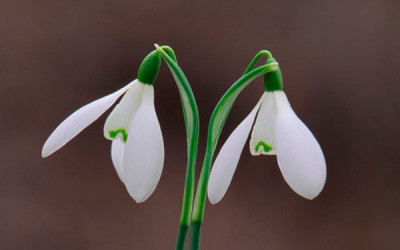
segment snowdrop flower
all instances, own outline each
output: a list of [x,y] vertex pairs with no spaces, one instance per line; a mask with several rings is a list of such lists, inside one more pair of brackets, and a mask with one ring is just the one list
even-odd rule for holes
[[[308,199],[313,199],[320,193],[324,186],[326,177],[326,166],[324,156],[319,144],[312,133],[306,126],[297,116],[291,107],[287,98],[282,89],[282,77],[279,69],[265,75],[264,80],[266,92],[262,96],[260,100],[250,113],[231,134],[221,149],[213,165],[208,185],[208,196],[211,203],[216,204],[223,198],[230,184],[244,146],[251,130],[252,126],[255,121],[250,140],[250,151],[252,155],[276,155],[281,172],[285,180],[292,189],[298,194]],[[276,62],[273,58],[269,58],[270,62]]]
[[161,62],[160,54],[156,51],[152,51],[143,61],[138,72],[138,78],[121,89],[111,94],[94,101],[82,107],[73,113],[58,126],[50,136],[45,143],[42,150],[42,157],[47,157],[62,147],[77,135],[84,129],[96,120],[116,102],[119,97],[123,95],[121,100],[108,117],[105,123],[104,130],[104,137],[112,141],[111,152],[112,160],[118,175],[121,180],[125,185],[130,195],[139,203],[144,201],[152,194],[158,183],[162,172],[164,159],[164,151],[163,138],[154,105],[154,89],[153,85],[158,73]]

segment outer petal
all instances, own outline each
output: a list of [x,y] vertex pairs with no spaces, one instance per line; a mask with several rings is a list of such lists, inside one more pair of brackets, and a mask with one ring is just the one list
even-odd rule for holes
[[222,147],[215,161],[211,171],[210,178],[208,184],[208,197],[212,205],[219,202],[224,196],[230,184],[237,166],[240,156],[246,141],[248,137],[257,112],[260,106],[261,102],[259,102],[253,109],[250,114],[246,117],[232,133]]
[[124,143],[119,139],[117,139],[112,141],[111,150],[111,156],[113,164],[119,177],[122,182],[124,182],[123,177],[123,163],[125,147],[125,143]]
[[131,87],[131,83],[121,89],[113,93],[92,102],[82,107],[76,111],[63,121],[53,132],[47,140],[44,145],[42,151],[42,158],[46,157],[50,155],[65,145],[69,141],[77,135],[84,129],[96,120],[112,105],[113,105],[118,98]]
[[276,106],[273,92],[265,92],[262,100],[262,104],[258,113],[257,117],[252,133],[250,141],[250,151],[252,155],[262,155],[260,154],[268,155],[272,155],[276,154],[275,147],[275,133],[276,111]]
[[136,114],[129,129],[129,136],[126,145],[124,159],[123,178],[128,191],[135,201],[139,203],[145,201],[154,191],[159,181],[162,172],[164,160],[164,148],[162,135],[159,123],[155,112],[154,103],[154,91],[153,86],[145,84],[142,103]]
[[276,147],[278,163],[284,178],[291,188],[300,195],[308,199],[313,199],[321,192],[324,186],[326,178],[326,165],[323,153],[317,141],[309,129],[305,125],[296,115],[290,106],[286,96],[282,91],[277,91],[275,94],[277,105],[276,136]]
[[141,103],[142,99],[144,84],[139,82],[140,81],[134,80],[132,86],[123,97],[117,106],[113,110],[108,117],[105,123],[104,128],[104,136],[108,139],[112,140],[118,138],[126,142],[128,129],[131,121],[135,115]]

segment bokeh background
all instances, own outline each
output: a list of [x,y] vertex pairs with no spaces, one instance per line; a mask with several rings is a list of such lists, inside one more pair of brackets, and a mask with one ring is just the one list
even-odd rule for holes
[[[208,121],[214,106],[225,91],[242,73],[254,55],[261,49],[269,49],[280,63],[283,73],[285,90],[296,112],[318,138],[326,156],[328,175],[325,190],[312,202],[299,197],[284,182],[274,157],[251,157],[248,148],[244,150],[230,189],[221,203],[213,207],[207,203],[201,249],[347,249],[400,249],[400,156],[400,102],[399,98],[400,60],[400,2],[387,0],[289,1],[247,1],[174,0],[170,1],[100,0],[59,1],[43,0],[1,0],[0,5],[0,126],[2,133],[0,144],[0,249],[173,249],[179,220],[186,164],[186,140],[178,92],[168,69],[164,62],[155,86],[156,107],[164,136],[166,151],[165,165],[161,180],[154,194],[144,204],[135,204],[119,180],[110,160],[110,142],[101,137],[105,115],[65,147],[47,159],[40,159],[41,148],[47,137],[60,122],[80,106],[114,91],[136,78],[141,60],[152,50],[155,43],[172,45],[196,95],[201,117],[201,127],[197,175],[200,171],[205,146]],[[246,115],[262,94],[262,81],[258,80],[243,92],[235,104],[225,126],[219,146]]]

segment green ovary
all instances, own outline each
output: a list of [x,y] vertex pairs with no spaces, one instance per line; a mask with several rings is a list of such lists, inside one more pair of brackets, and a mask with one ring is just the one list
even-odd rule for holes
[[266,152],[268,152],[272,150],[273,148],[269,145],[262,141],[261,141],[256,145],[255,150],[257,152],[259,152],[259,148],[262,147],[263,147],[263,151]]
[[115,139],[118,134],[121,133],[122,135],[122,139],[125,143],[127,140],[127,136],[128,136],[125,129],[119,129],[117,130],[109,131],[109,134],[112,139]]

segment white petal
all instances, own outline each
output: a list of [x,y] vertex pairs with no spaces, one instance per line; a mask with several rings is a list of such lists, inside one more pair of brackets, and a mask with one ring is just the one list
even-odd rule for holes
[[92,102],[82,107],[76,111],[63,121],[53,132],[47,140],[44,145],[42,151],[42,158],[46,157],[50,155],[65,145],[69,141],[77,135],[84,129],[96,120],[112,105],[113,105],[118,98],[131,87],[131,83],[121,89],[113,93]]
[[142,103],[133,120],[129,130],[129,136],[126,145],[124,159],[123,178],[128,191],[135,201],[139,203],[145,201],[154,191],[159,181],[162,172],[164,160],[164,148],[161,130],[155,111],[154,104],[154,93],[153,86],[145,84]]
[[326,178],[326,165],[323,153],[317,141],[309,129],[305,125],[296,115],[290,106],[286,96],[282,91],[277,91],[275,94],[277,105],[276,138],[276,147],[278,163],[284,178],[291,188],[298,194],[308,199],[313,199],[321,192],[324,186]]
[[260,106],[261,100],[253,109],[250,114],[246,117],[232,133],[222,147],[212,167],[210,176],[208,184],[208,197],[210,201],[213,205],[219,202],[224,196],[230,184],[237,166],[240,156],[246,141],[248,137],[257,112]]
[[128,128],[141,103],[142,99],[144,84],[136,80],[132,82],[132,87],[128,90],[119,103],[113,110],[108,117],[105,123],[104,128],[104,136],[108,139],[112,140],[118,138],[126,142],[127,136]]
[[125,143],[124,143],[119,139],[117,139],[112,141],[111,150],[111,156],[113,164],[119,177],[122,182],[124,182],[123,177],[123,161],[124,157]]
[[274,96],[273,92],[265,92],[262,100],[262,104],[258,113],[256,121],[251,135],[250,144],[250,151],[252,155],[262,155],[260,154],[268,155],[272,155],[276,154],[275,147],[275,132],[276,112],[276,108]]

